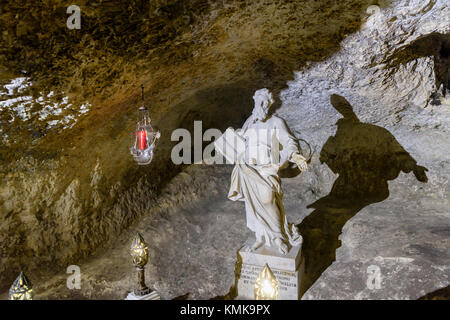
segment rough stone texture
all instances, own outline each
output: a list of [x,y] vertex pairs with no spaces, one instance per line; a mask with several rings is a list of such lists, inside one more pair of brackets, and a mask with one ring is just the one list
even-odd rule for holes
[[[305,299],[415,299],[449,285],[450,238],[449,163],[450,100],[441,97],[441,105],[431,105],[431,96],[448,77],[449,11],[446,1],[400,1],[379,2],[380,10],[371,15],[365,13],[369,2],[345,1],[268,1],[242,2],[226,1],[216,7],[202,6],[202,23],[193,21],[193,31],[182,31],[164,47],[130,62],[129,71],[141,66],[146,72],[127,71],[138,79],[124,86],[108,101],[89,99],[94,108],[71,129],[48,132],[34,143],[2,145],[2,178],[0,188],[0,286],[8,287],[21,266],[31,272],[41,298],[123,298],[134,282],[127,251],[134,232],[139,229],[152,246],[148,278],[166,300],[189,293],[190,298],[231,297],[236,252],[249,234],[245,228],[242,204],[225,200],[230,168],[195,166],[168,182],[181,169],[170,165],[170,132],[177,127],[192,129],[192,120],[203,120],[204,128],[239,126],[251,108],[251,95],[256,88],[268,86],[281,94],[276,112],[315,150],[309,171],[299,175],[293,170],[284,173],[285,203],[287,213],[298,225],[304,237],[303,248],[306,260]],[[135,91],[130,89],[142,80],[152,88],[152,111],[164,138],[155,163],[146,168],[136,168],[128,155],[129,133],[133,130]],[[82,266],[83,282],[81,293],[65,289],[64,267],[73,263]],[[381,289],[371,290],[367,285],[369,266],[379,266],[381,273]],[[8,130],[10,135],[26,125],[15,121]],[[111,92],[117,89],[123,77],[112,77]],[[11,119],[2,113],[2,128]],[[54,266],[49,270],[37,269],[44,264]],[[99,253],[84,261],[97,248]],[[427,168],[427,183],[423,171],[420,166]]]
[[[279,113],[298,125],[298,131],[318,148],[318,157],[328,168],[321,167],[317,172],[318,176],[331,177],[322,173],[329,169],[339,175],[328,192],[314,203],[306,203],[315,209],[299,226],[305,236],[306,272],[309,276],[307,287],[314,283],[303,298],[310,299],[415,299],[449,284],[449,233],[450,213],[448,174],[449,157],[444,150],[448,149],[450,112],[447,99],[440,106],[432,106],[429,102],[430,94],[438,88],[436,58],[430,53],[424,55],[421,43],[430,31],[448,33],[448,7],[442,2],[399,3],[392,9],[382,10],[378,17],[373,17],[373,24],[365,24],[360,32],[353,34],[343,41],[341,51],[325,62],[313,65],[306,71],[298,73],[296,78],[282,94],[285,102]],[[381,289],[371,291],[366,284],[369,275],[367,269],[371,265],[380,266],[382,280]],[[351,112],[344,110],[339,99],[329,98],[333,93],[347,98],[360,122],[353,120]],[[404,50],[413,52],[421,50],[421,56],[410,54],[409,60],[398,62],[394,57]],[[427,167],[428,182],[423,184],[423,174],[417,165]],[[296,122],[296,114],[302,114],[302,123]],[[436,48],[429,45],[428,52],[435,52]],[[344,115],[335,126],[328,126]]]
[[[171,164],[169,157],[174,142],[170,141],[171,131],[180,127],[192,130],[193,120],[203,120],[203,129],[214,128],[224,129],[230,125],[238,126],[250,111],[251,96],[254,89],[263,86],[281,88],[305,62],[323,59],[339,48],[339,42],[346,35],[357,30],[365,17],[366,2],[356,2],[325,0],[307,4],[295,1],[173,1],[135,1],[127,3],[119,1],[80,3],[83,21],[81,30],[69,30],[66,26],[66,3],[56,1],[33,4],[23,1],[4,1],[0,7],[2,29],[0,59],[2,85],[10,84],[12,78],[27,76],[33,84],[1,99],[19,99],[15,103],[0,110],[2,142],[0,150],[1,163],[0,206],[0,287],[6,288],[15,277],[18,269],[32,270],[67,265],[88,256],[147,211],[165,183],[183,168]],[[162,135],[157,155],[151,166],[138,169],[129,154],[137,107],[138,89],[142,82],[146,85],[148,103],[155,124],[160,128]],[[54,119],[60,121],[71,114],[78,119],[73,127],[65,129],[65,123],[49,124],[47,119],[41,120],[38,113],[46,107],[38,102],[22,106],[24,97],[34,97],[32,101],[37,101],[51,91],[55,92],[55,103],[68,96],[75,111],[87,100],[92,106],[87,114],[71,113],[66,109]],[[329,27],[324,28],[323,21],[329,21]],[[123,193],[133,187],[135,191]]]
[[[164,187],[152,210],[118,237],[101,252],[86,260],[74,263],[81,267],[81,290],[69,290],[66,286],[67,275],[64,268],[55,269],[53,274],[33,273],[33,282],[37,299],[124,299],[137,283],[137,273],[132,265],[129,250],[136,231],[140,232],[149,245],[149,262],[146,269],[146,284],[159,292],[162,299],[172,299],[183,296],[192,299],[204,299],[227,295],[234,282],[234,267],[238,249],[242,246],[243,240],[249,237],[251,233],[245,228],[245,217],[241,203],[231,203],[224,198],[227,191],[227,181],[231,173],[230,167],[194,166],[181,173]],[[6,291],[0,297],[6,297]]]

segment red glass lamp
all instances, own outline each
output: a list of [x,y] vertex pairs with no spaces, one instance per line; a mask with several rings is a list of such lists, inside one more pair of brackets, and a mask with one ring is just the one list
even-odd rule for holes
[[148,109],[145,107],[144,98],[144,88],[142,85],[142,106],[138,109],[138,113],[137,128],[135,132],[135,141],[134,146],[130,150],[130,151],[136,162],[140,165],[147,165],[152,161],[157,140],[160,138],[160,132],[154,129],[151,125],[151,121]]

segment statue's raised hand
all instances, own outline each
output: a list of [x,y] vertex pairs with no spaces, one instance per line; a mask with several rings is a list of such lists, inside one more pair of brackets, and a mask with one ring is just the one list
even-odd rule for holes
[[306,170],[308,166],[306,158],[301,155],[302,154],[297,153],[293,153],[291,157],[291,161],[293,161],[298,167],[301,171],[305,171]]
[[428,169],[422,166],[416,166],[413,170],[413,172],[416,178],[420,181],[426,183],[428,180],[426,173],[427,170],[428,172]]

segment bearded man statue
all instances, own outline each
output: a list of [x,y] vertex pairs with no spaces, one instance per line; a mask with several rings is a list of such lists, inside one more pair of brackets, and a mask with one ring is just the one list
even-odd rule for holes
[[245,151],[239,155],[232,173],[228,198],[234,201],[241,201],[245,203],[247,227],[255,233],[256,241],[247,250],[254,251],[263,246],[276,247],[281,254],[287,254],[291,246],[301,245],[302,238],[295,226],[287,222],[282,202],[282,195],[281,180],[278,174],[279,170],[287,166],[291,162],[296,164],[301,171],[307,170],[307,161],[302,155],[297,139],[291,132],[283,119],[268,112],[274,100],[270,91],[264,88],[256,91],[253,97],[255,103],[252,115],[247,119],[242,128],[233,132],[245,143]]

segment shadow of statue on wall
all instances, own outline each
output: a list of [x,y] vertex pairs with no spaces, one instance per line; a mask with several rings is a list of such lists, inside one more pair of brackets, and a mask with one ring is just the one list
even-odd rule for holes
[[331,104],[343,117],[336,122],[337,130],[335,135],[328,138],[320,153],[320,162],[326,164],[334,173],[339,175],[335,181],[329,194],[309,205],[308,208],[316,209],[300,223],[299,229],[304,239],[303,248],[303,253],[306,259],[305,277],[301,289],[302,294],[310,287],[335,259],[336,255],[336,250],[341,244],[338,238],[345,223],[367,205],[385,200],[389,195],[388,181],[396,179],[401,171],[406,173],[413,172],[418,181],[427,182],[426,168],[418,165],[416,161],[399,143],[387,129],[360,121],[347,100],[341,96],[334,94],[330,97]]

